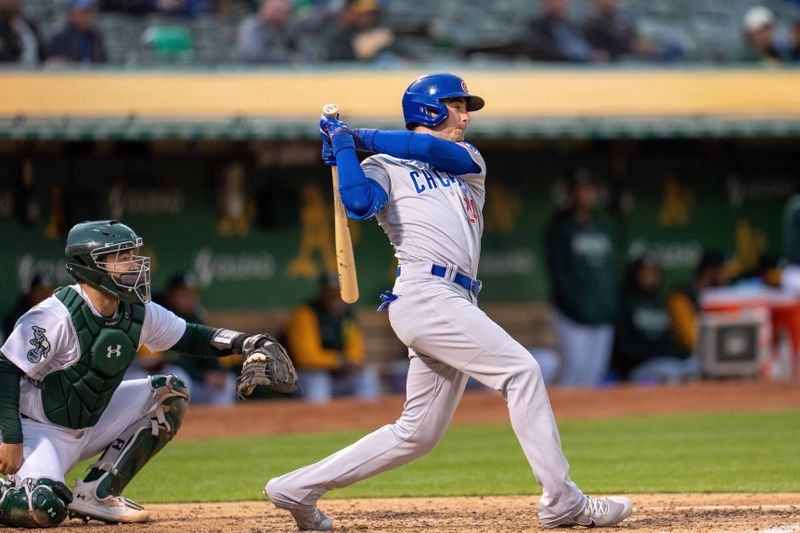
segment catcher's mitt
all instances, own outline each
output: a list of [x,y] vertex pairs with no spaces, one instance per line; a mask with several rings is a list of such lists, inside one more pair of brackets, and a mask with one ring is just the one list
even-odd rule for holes
[[241,374],[237,380],[237,394],[243,399],[251,394],[257,385],[263,385],[278,392],[287,393],[294,391],[297,387],[297,376],[293,365],[284,347],[275,339],[268,335],[255,335],[246,339],[243,346],[242,353],[246,358],[242,368]]

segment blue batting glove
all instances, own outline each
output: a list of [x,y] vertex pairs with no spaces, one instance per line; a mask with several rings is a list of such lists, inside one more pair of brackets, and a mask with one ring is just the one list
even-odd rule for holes
[[[322,115],[320,121],[320,134],[323,140],[323,146],[322,157],[324,162],[328,165],[336,165],[336,156],[342,149],[351,149],[355,150],[355,142],[353,133],[345,123],[335,118],[329,117]],[[326,146],[326,142],[330,148],[330,155],[327,151]]]
[[326,138],[322,144],[322,159],[324,163],[328,166],[336,166],[337,162],[335,156],[330,140]]
[[336,136],[343,133],[350,135],[353,135],[347,124],[335,118],[322,115],[319,123],[320,133],[324,140],[326,138],[331,140]]

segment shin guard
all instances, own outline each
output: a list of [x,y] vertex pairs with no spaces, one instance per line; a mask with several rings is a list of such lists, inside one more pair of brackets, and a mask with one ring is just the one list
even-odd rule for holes
[[102,499],[111,495],[118,496],[132,479],[150,459],[166,445],[177,433],[188,407],[189,394],[186,385],[175,376],[156,375],[149,377],[154,397],[159,402],[155,412],[131,425],[113,442],[108,446],[96,463],[91,466],[89,472],[83,481],[87,483],[94,483],[96,487],[95,491],[97,498]]

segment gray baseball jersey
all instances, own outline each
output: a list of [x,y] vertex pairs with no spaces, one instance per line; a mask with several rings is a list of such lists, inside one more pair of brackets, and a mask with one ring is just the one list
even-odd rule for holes
[[427,262],[445,266],[452,263],[463,273],[474,278],[477,274],[483,224],[482,211],[485,199],[485,185],[486,169],[484,160],[477,149],[467,143],[460,143],[468,150],[471,157],[480,167],[479,173],[457,176],[433,167],[429,164],[418,161],[398,159],[387,155],[376,155],[366,159],[362,164],[365,174],[383,187],[389,198],[388,205],[375,216],[394,247],[399,264]]

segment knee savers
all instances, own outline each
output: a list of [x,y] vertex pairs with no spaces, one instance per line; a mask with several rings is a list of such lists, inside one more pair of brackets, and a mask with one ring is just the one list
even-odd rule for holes
[[65,484],[59,481],[46,478],[26,478],[15,484],[9,481],[0,486],[0,524],[7,526],[29,528],[52,527],[58,526],[67,516],[67,506],[72,500],[72,494]]
[[155,412],[129,426],[116,440],[109,445],[95,464],[91,466],[89,473],[83,481],[88,482],[97,481],[96,496],[101,499],[111,495],[120,495],[122,491],[143,466],[175,436],[182,422],[188,407],[189,394],[185,383],[174,376],[156,375],[149,378],[154,398],[159,402]]

